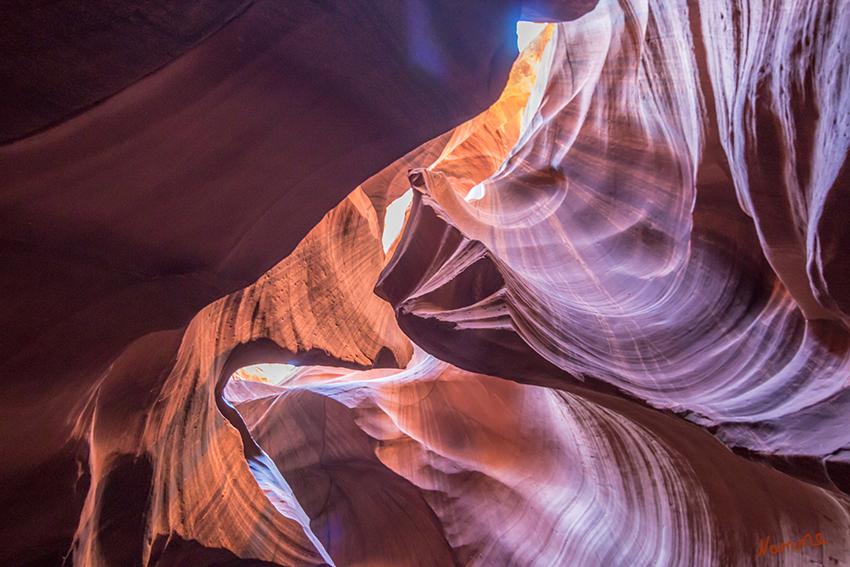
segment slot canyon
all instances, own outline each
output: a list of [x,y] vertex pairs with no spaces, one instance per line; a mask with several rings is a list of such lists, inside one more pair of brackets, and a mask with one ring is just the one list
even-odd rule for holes
[[34,2],[6,1],[0,26],[0,567],[671,567],[850,566],[850,0],[243,0]]

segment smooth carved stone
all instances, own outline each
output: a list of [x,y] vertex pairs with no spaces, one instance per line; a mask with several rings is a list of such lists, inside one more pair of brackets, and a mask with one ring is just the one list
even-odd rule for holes
[[[41,4],[4,11],[0,95],[0,146],[0,399],[0,511],[0,565],[166,566],[489,565],[748,565],[769,536],[784,563],[849,564],[850,490],[848,283],[848,71],[847,0],[686,3],[606,0],[525,3],[526,18],[572,21],[549,28],[509,71],[518,3],[482,1],[259,2],[214,8],[199,2],[163,13],[158,6]],[[384,210],[412,184],[417,188],[405,231],[386,257],[381,248]],[[276,361],[302,364],[279,386],[229,380],[242,366]],[[808,534],[821,534],[826,545],[784,549]],[[809,481],[791,478],[730,453],[727,447]]]
[[814,562],[845,564],[850,548],[850,497],[812,486],[738,457],[693,425],[621,399],[572,388],[566,391],[526,385],[461,370],[418,351],[406,369],[347,372],[327,368],[323,382],[318,369],[304,369],[280,387],[243,380],[230,382],[223,393],[239,411],[255,440],[274,460],[311,519],[313,529],[338,565],[459,566],[521,565],[636,566],[750,565],[762,533],[786,540],[820,529],[829,546],[793,551],[792,565]]
[[[671,10],[654,1],[625,6],[602,1],[591,14],[575,22],[558,24],[546,49],[532,96],[533,116],[525,116],[520,140],[497,173],[482,182],[467,200],[448,176],[430,169],[412,171],[410,181],[419,191],[404,235],[376,290],[394,305],[403,331],[430,353],[465,369],[536,384],[576,380],[616,390],[709,428],[723,443],[826,486],[850,490],[848,411],[850,407],[850,335],[841,322],[814,319],[774,262],[760,223],[742,214],[734,196],[745,191],[785,195],[787,184],[749,182],[731,173],[713,125],[702,123],[715,109],[704,106],[700,89],[709,87],[714,64],[704,51],[682,51],[702,29],[709,54],[724,27],[698,27],[700,10]],[[846,147],[814,146],[813,151],[839,164],[846,159]],[[823,178],[824,187],[842,187],[837,168]],[[830,92],[835,86],[825,75],[813,83]],[[833,5],[822,2],[816,14]]]
[[[166,341],[151,352],[171,352],[173,344],[159,332],[185,328],[204,306],[249,285],[291,253],[312,228],[357,185],[408,152],[485,110],[499,96],[517,52],[511,30],[521,8],[517,3],[492,1],[328,3],[260,1],[222,6],[200,0],[186,4],[90,2],[14,3],[4,5],[0,46],[0,272],[0,505],[11,522],[0,531],[0,564],[61,564],[67,557],[92,477],[96,450],[85,441],[99,387],[120,355],[148,335]],[[157,551],[168,562],[182,553],[174,546],[206,546],[178,536],[158,540]],[[115,464],[130,477],[146,478],[146,465]],[[363,360],[384,345],[352,345],[351,354]]]
[[118,3],[100,0],[83,3],[67,2],[5,4],[0,27],[0,77],[4,86],[0,93],[0,144],[25,137],[82,112],[161,67],[208,38],[247,9],[251,3],[244,1],[224,4],[207,0],[187,2],[172,6],[134,0]]
[[513,66],[506,85],[499,99],[484,112],[456,128],[440,154],[431,164],[418,166],[445,174],[452,183],[453,188],[465,197],[474,186],[497,172],[519,139],[525,110],[540,67],[544,49],[551,37],[554,25],[549,24],[520,55]]
[[703,80],[704,89],[713,91],[719,135],[741,206],[754,219],[765,255],[807,319],[835,319],[850,325],[850,257],[846,252],[850,242],[850,231],[845,212],[850,204],[850,167],[846,156],[850,147],[850,73],[847,62],[850,40],[845,30],[850,3],[845,0],[809,3],[779,0],[753,4],[724,1],[700,4],[700,30],[705,44],[707,76]]
[[[2,443],[20,448],[20,467],[36,466],[59,450],[26,422],[33,409],[57,399],[81,399],[124,348],[147,333],[184,327],[205,305],[250,284],[288,255],[315,225],[357,185],[402,155],[480,112],[498,98],[517,50],[510,36],[501,34],[520,7],[490,2],[450,3],[460,19],[430,37],[421,20],[408,19],[418,2],[321,5],[310,2],[258,2],[198,46],[83,113],[52,128],[0,148],[0,222],[3,316],[0,326],[4,396],[10,400]],[[413,55],[409,28],[415,27],[439,54],[440,72],[429,72]],[[48,439],[66,440],[77,407],[42,425]],[[436,26],[448,17],[439,3],[418,14]],[[20,367],[31,373],[22,384]],[[37,9],[19,18],[40,16]]]
[[272,461],[257,446],[237,413],[220,395],[233,370],[257,360],[335,363],[353,368],[404,367],[412,355],[412,346],[398,328],[389,305],[370,292],[384,264],[375,211],[359,188],[325,217],[290,256],[247,289],[217,301],[199,313],[186,330],[141,338],[114,363],[99,387],[88,430],[80,433],[91,448],[91,484],[75,538],[74,560],[77,565],[105,566],[163,561],[199,547],[202,556],[219,547],[245,559],[259,559],[285,565],[322,565],[333,561],[311,530],[309,518]]

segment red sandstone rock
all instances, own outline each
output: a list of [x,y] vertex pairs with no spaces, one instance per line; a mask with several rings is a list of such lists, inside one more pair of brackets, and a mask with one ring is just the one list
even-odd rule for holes
[[[702,153],[713,142],[713,108],[704,106],[698,92],[710,90],[716,69],[702,59],[706,52],[684,53],[679,46],[702,29],[711,63],[725,34],[744,33],[734,28],[689,28],[699,14],[658,9],[653,3],[630,11],[610,2],[578,21],[557,26],[531,99],[541,103],[500,171],[482,183],[475,200],[465,201],[438,167],[413,173],[410,181],[424,193],[414,204],[408,229],[378,288],[395,305],[403,331],[430,353],[464,368],[525,382],[551,385],[553,380],[586,382],[596,388],[612,386],[657,408],[671,410],[711,430],[728,446],[757,455],[830,487],[850,488],[847,466],[850,338],[837,302],[824,295],[818,312],[797,287],[783,285],[788,273],[772,260],[791,249],[764,239],[761,219],[748,219],[735,205],[734,195],[756,194],[766,204],[801,198],[798,186],[730,176],[723,144]],[[817,160],[844,163],[847,147],[822,144],[809,148]],[[836,167],[831,177],[818,173],[824,197],[840,199],[845,187]],[[835,81],[823,74],[810,88],[839,96]],[[770,160],[776,148],[760,146],[753,159]],[[800,33],[814,33],[809,20],[799,18]],[[844,260],[830,253],[831,270]],[[823,29],[828,46],[836,29]],[[636,36],[646,42],[643,50],[634,47]],[[815,291],[819,278],[804,287]],[[814,257],[808,266],[825,265]],[[828,210],[825,219],[843,213]]]
[[825,548],[809,547],[788,558],[791,564],[845,559],[850,552],[848,525],[849,497],[808,485],[734,455],[704,432],[684,421],[608,395],[590,393],[580,388],[553,389],[526,385],[463,371],[419,351],[406,369],[340,373],[328,369],[325,381],[317,380],[316,370],[294,375],[281,387],[242,380],[229,383],[224,393],[244,417],[253,437],[275,461],[312,520],[313,529],[339,565],[577,565],[748,565],[758,551],[759,534],[774,534],[771,539],[785,541],[811,530],[824,530]]
[[[199,2],[183,8],[125,5],[126,14],[103,2],[78,8],[63,4],[3,8],[0,138],[24,138],[0,148],[0,296],[3,305],[0,326],[0,448],[0,504],[10,522],[0,530],[0,563],[54,565],[67,555],[90,483],[93,449],[83,440],[101,383],[112,381],[109,370],[124,350],[141,348],[165,365],[174,358],[181,333],[161,332],[183,328],[204,306],[251,283],[292,252],[304,236],[357,185],[402,155],[479,113],[498,97],[517,51],[507,30],[520,11],[515,3],[483,2],[334,4],[261,2],[221,9]],[[163,385],[153,377],[138,377],[155,390]],[[65,60],[78,68],[62,69]]]
[[[683,2],[527,2],[525,17],[561,21],[524,54],[498,102],[515,51],[505,31],[521,7],[493,2],[254,3],[223,8],[201,3],[164,12],[152,5],[33,6],[4,19],[0,141],[0,180],[2,337],[0,368],[0,565],[465,565],[752,565],[765,537],[778,544],[819,532],[829,544],[782,552],[784,564],[850,565],[847,409],[850,293],[846,287],[848,104],[847,1]],[[405,232],[387,261],[380,244],[385,206],[409,188],[417,189]],[[267,361],[301,364],[280,386],[229,379],[238,368]]]

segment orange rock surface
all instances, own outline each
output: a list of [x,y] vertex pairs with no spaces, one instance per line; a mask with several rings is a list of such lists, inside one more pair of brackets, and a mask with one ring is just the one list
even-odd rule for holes
[[[850,5],[847,0],[599,1],[258,2],[219,6],[201,0],[183,6],[97,2],[9,7],[0,27],[0,335],[0,566],[344,566],[371,567],[850,565],[850,255],[848,151],[850,147]],[[387,207],[413,187],[402,234],[383,251]],[[512,28],[519,17],[552,22],[518,57]],[[809,534],[823,545],[780,548]]]

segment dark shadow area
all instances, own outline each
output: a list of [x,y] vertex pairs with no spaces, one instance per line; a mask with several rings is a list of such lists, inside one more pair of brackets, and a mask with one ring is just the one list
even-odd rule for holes
[[88,446],[80,444],[30,470],[24,471],[0,479],[0,510],[3,516],[3,526],[0,530],[0,565],[19,567],[53,567],[71,563],[70,558],[66,561],[91,482],[88,459]]
[[83,2],[61,0],[56,2],[4,3],[0,29],[0,76],[5,84],[0,94],[0,145],[44,129],[87,109],[169,62],[215,32],[251,5],[249,1],[226,3],[204,0],[166,5],[160,2],[129,0],[118,3],[107,0],[90,0]]
[[850,495],[850,450],[843,450],[834,455],[830,456],[825,462],[826,470],[827,474],[832,482],[843,492]]
[[[837,478],[832,477],[829,470],[829,464],[816,456],[781,456],[767,455],[739,447],[731,447],[732,452],[750,461],[760,463],[794,478],[833,492],[843,492],[850,494],[847,489],[850,488],[850,484],[841,488],[835,481],[841,481],[840,463],[832,463]],[[845,476],[850,472],[850,468],[844,471]],[[846,482],[849,478],[844,478]]]
[[106,565],[129,567],[137,566],[141,567],[145,540],[146,515],[148,510],[153,477],[153,468],[150,460],[147,456],[121,455],[116,458],[112,469],[103,479],[99,488],[100,494],[98,500],[100,507],[96,514],[96,541]]
[[153,542],[148,567],[281,567],[276,563],[255,559],[242,559],[227,549],[207,547],[194,540],[185,540],[175,533],[169,536],[159,535]]

